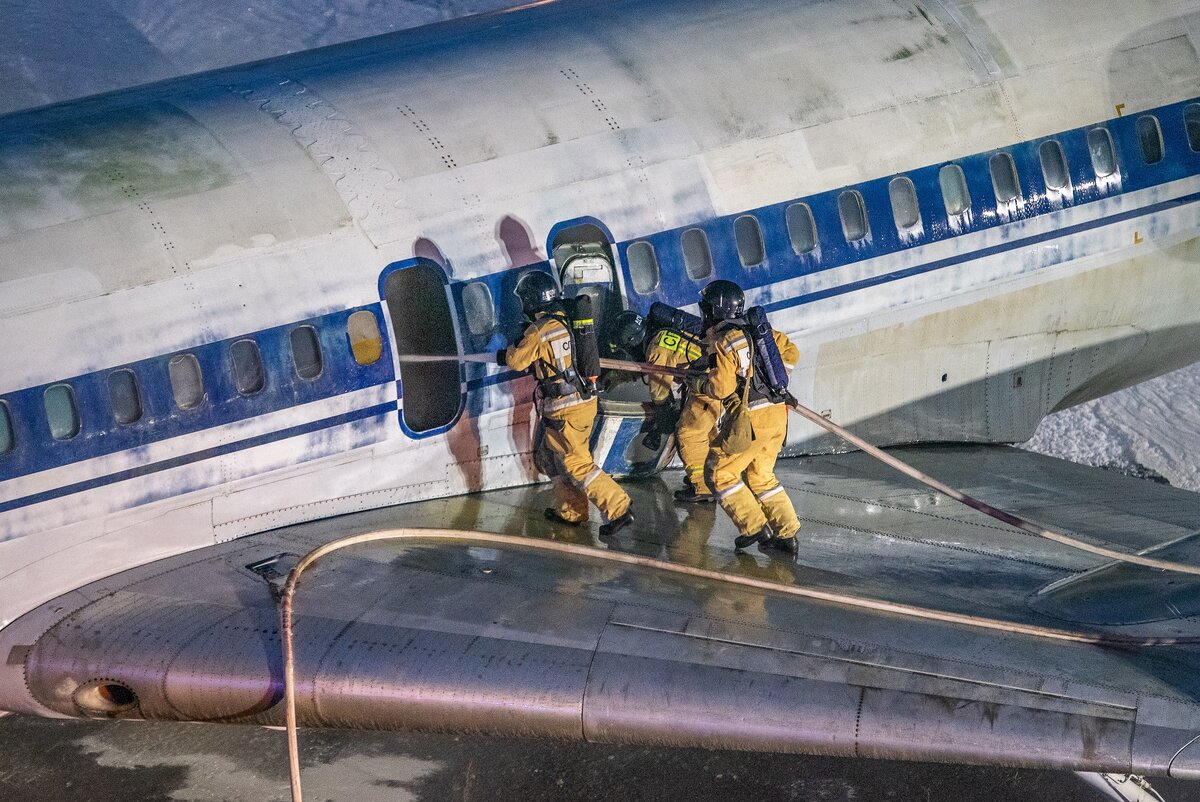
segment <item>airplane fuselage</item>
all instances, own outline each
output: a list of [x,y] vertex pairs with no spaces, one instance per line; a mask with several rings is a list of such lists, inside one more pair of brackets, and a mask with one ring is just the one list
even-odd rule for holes
[[[802,348],[791,388],[799,399],[881,445],[935,441],[1022,442],[1046,414],[1199,360],[1200,224],[1200,16],[1187,3],[1067,2],[1009,9],[994,18],[941,3],[564,2],[409,32],[5,117],[0,129],[0,407],[0,627],[42,602],[130,566],[275,527],[364,509],[537,481],[530,456],[531,380],[494,365],[419,367],[399,361],[401,353],[474,353],[509,343],[521,324],[511,288],[524,269],[550,269],[573,291],[597,292],[607,307],[689,306],[711,278],[736,280]],[[662,455],[637,453],[638,420],[613,406],[596,431],[597,457],[614,473]],[[814,428],[795,426],[787,452],[809,454],[839,447]]]

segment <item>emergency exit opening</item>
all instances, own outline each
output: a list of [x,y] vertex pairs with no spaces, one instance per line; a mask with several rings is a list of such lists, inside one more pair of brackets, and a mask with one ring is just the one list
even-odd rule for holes
[[606,321],[610,320],[623,308],[617,283],[614,258],[608,235],[598,226],[588,222],[563,228],[554,234],[550,244],[550,250],[564,295],[570,297],[586,294],[590,296],[598,335],[602,344],[606,341]]
[[432,434],[453,424],[463,409],[464,401],[460,363],[456,359],[443,362],[404,362],[402,357],[410,355],[442,355],[456,357],[459,353],[458,336],[447,290],[447,278],[439,266],[426,260],[416,260],[385,275],[382,288],[395,340],[395,351],[401,359],[399,364],[402,424],[412,434]]

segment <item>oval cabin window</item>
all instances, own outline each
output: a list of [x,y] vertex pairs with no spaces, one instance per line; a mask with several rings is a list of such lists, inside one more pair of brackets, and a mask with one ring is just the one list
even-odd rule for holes
[[15,439],[8,404],[0,400],[0,454],[4,454],[13,450],[15,446]]
[[701,281],[712,275],[713,269],[712,259],[707,236],[703,230],[698,228],[691,228],[684,231],[681,236],[681,243],[686,273],[694,281]]
[[757,218],[752,215],[744,215],[737,217],[734,223],[735,238],[740,262],[743,268],[747,268],[763,264],[766,258],[765,249],[761,227]]
[[59,441],[71,439],[79,433],[81,426],[78,410],[73,389],[68,385],[60,384],[49,387],[44,394],[44,407],[51,435],[54,439]]
[[1060,142],[1054,140],[1048,140],[1039,147],[1039,158],[1045,183],[1048,189],[1059,191],[1066,189],[1070,182],[1066,158]]
[[889,184],[889,193],[895,224],[898,230],[902,231],[916,227],[920,222],[920,215],[915,186],[909,178],[902,176],[893,179]]
[[804,255],[814,250],[819,242],[814,219],[810,207],[804,203],[795,203],[788,206],[785,212],[785,220],[792,248],[796,255]]
[[658,288],[660,279],[658,263],[654,247],[651,243],[644,241],[632,243],[627,249],[626,256],[634,288],[637,293],[645,295],[654,291]]
[[948,215],[954,216],[962,214],[971,208],[971,199],[963,171],[957,164],[947,164],[939,172],[939,182],[943,197],[944,204]]
[[462,301],[469,332],[475,336],[490,335],[495,326],[495,311],[494,304],[490,289],[485,283],[478,281],[473,281],[464,286],[462,293]]
[[865,239],[869,231],[868,226],[865,207],[861,194],[854,190],[846,190],[839,195],[838,206],[843,232],[848,243]]
[[177,407],[182,410],[190,410],[199,406],[203,401],[205,396],[201,369],[197,358],[192,354],[180,354],[171,358],[168,363],[168,373],[174,399]]
[[371,365],[378,361],[382,354],[382,339],[377,320],[373,312],[366,310],[360,310],[350,315],[347,321],[347,335],[349,339],[352,354],[357,364],[364,366]]
[[123,369],[111,372],[107,380],[110,402],[114,419],[117,423],[127,425],[138,421],[142,416],[142,404],[138,384],[134,373],[129,369]]
[[1008,203],[1017,199],[1021,194],[1019,180],[1013,158],[1008,152],[1002,152],[993,155],[989,160],[989,170],[996,199],[1000,203]]
[[251,396],[261,391],[265,384],[265,373],[257,343],[251,339],[242,339],[233,343],[230,348],[230,354],[236,390],[241,396]]
[[295,371],[298,377],[305,380],[311,380],[316,378],[321,374],[323,367],[322,355],[319,341],[314,328],[310,326],[300,326],[290,331],[290,340]]
[[1137,120],[1137,130],[1140,147],[1144,162],[1148,165],[1152,165],[1162,161],[1164,150],[1161,128],[1156,117],[1152,115],[1144,115]]

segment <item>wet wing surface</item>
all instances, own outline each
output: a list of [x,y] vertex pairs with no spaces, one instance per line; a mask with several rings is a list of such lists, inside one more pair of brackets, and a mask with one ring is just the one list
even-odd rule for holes
[[[1200,731],[1200,648],[1189,646],[1123,649],[1067,644],[865,611],[636,567],[521,549],[431,543],[368,545],[333,554],[305,575],[297,595],[296,642],[300,721],[311,726],[532,735],[599,741],[944,760],[1193,775],[1200,769],[1200,747],[1188,745]],[[711,506],[679,507],[669,501],[676,475],[628,484],[639,520],[612,542],[600,541],[595,524],[575,530],[542,519],[545,488],[524,488],[432,501],[309,523],[242,539],[136,569],[48,604],[0,633],[2,707],[23,694],[22,709],[78,717],[95,697],[87,688],[128,688],[136,702],[124,709],[92,712],[119,717],[281,723],[280,645],[273,585],[307,550],[341,536],[403,526],[478,530],[611,548],[731,574],[1018,622],[1089,632],[1200,637],[1200,624],[1184,615],[1114,622],[1087,605],[1124,594],[1143,607],[1179,596],[1175,579],[1145,568],[1104,569],[1102,560],[1007,528],[905,481],[860,453],[782,461],[779,473],[803,520],[798,563],[758,553],[734,555],[728,518]],[[898,451],[901,457],[985,500],[1080,537],[1138,552],[1166,543],[1173,560],[1198,563],[1190,522],[1200,519],[1200,496],[1002,447],[949,446]],[[1053,589],[1087,582],[1089,594],[1068,596]]]

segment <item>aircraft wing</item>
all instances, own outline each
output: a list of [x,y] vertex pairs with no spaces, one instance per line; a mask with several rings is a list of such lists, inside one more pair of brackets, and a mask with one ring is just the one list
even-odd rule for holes
[[[55,600],[0,631],[0,707],[56,715],[282,724],[282,665],[278,607],[273,591],[300,555],[337,537],[400,527],[445,527],[525,536],[531,547],[415,541],[371,544],[334,553],[305,574],[296,596],[297,689],[301,726],[444,731],[1028,766],[1200,778],[1200,646],[1099,646],[928,620],[793,595],[777,588],[804,588],[1100,637],[1200,638],[1198,580],[1142,568],[1105,566],[1097,558],[1005,528],[854,453],[781,461],[779,474],[804,520],[798,563],[759,553],[734,555],[730,522],[714,507],[676,508],[662,479],[629,484],[639,521],[612,543],[600,542],[591,528],[567,529],[542,519],[543,488],[522,488],[426,502],[312,522],[228,542],[122,573]],[[1087,539],[1196,564],[1200,496],[1006,447],[946,446],[895,450],[902,458],[982,499]],[[765,590],[604,559],[618,550],[767,583]],[[543,552],[534,546],[547,540],[592,546],[594,556]]]

